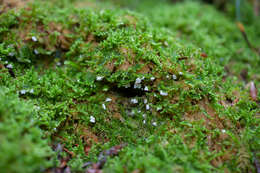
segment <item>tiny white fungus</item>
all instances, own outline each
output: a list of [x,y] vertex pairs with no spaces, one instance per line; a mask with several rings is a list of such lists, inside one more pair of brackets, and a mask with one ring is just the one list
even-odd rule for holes
[[136,84],[140,84],[142,80],[143,79],[137,78],[135,82]]
[[57,130],[56,126],[55,128],[53,128],[54,131],[58,131]]
[[22,94],[26,94],[27,91],[25,90],[21,90],[20,93]]
[[61,62],[57,62],[56,64],[57,66],[61,66]]
[[153,126],[157,126],[157,122],[153,122],[152,124]]
[[171,77],[168,75],[165,77],[168,79]]
[[131,99],[130,102],[134,104],[137,104],[138,102],[138,100],[136,99]]
[[145,104],[149,101],[147,99],[144,99],[144,104]]
[[150,79],[151,81],[155,80],[155,77],[151,77]]
[[35,42],[37,42],[37,39],[34,35],[31,39]]
[[107,102],[111,102],[113,100],[110,98],[106,98],[105,102],[106,101]]
[[149,91],[148,87],[146,86],[145,85],[144,91]]
[[149,104],[146,105],[146,110],[149,110],[150,108]]
[[160,95],[165,96],[169,95],[168,94],[168,93],[161,90],[160,91]]
[[34,49],[34,52],[37,56],[39,53],[37,49]]
[[8,64],[6,67],[10,69],[14,68],[13,67],[13,65],[12,64]]
[[31,89],[29,92],[32,94],[33,92],[34,94],[34,89]]
[[98,81],[100,81],[105,77],[101,76],[97,76],[96,79]]
[[157,107],[156,111],[157,110],[158,111],[162,109],[161,107]]
[[102,107],[105,111],[106,109],[106,105],[104,104],[102,104]]
[[90,121],[91,123],[95,123],[96,122],[95,117],[91,116],[90,117]]
[[142,117],[145,118],[146,118],[146,114],[143,114]]
[[181,72],[179,72],[179,75],[183,75],[183,73]]
[[176,80],[177,78],[177,76],[176,75],[172,75],[173,80]]
[[223,134],[224,133],[227,131],[224,129],[221,130]]
[[146,124],[146,120],[143,120],[143,124]]

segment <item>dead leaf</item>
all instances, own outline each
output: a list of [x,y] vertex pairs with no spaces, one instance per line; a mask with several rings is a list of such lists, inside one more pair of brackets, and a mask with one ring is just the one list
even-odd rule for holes
[[91,146],[85,146],[84,149],[85,154],[88,155],[89,151],[91,150]]

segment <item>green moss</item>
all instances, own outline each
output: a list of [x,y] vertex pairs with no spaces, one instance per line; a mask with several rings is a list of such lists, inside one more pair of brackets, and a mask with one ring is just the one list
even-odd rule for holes
[[1,142],[0,147],[0,157],[1,161],[0,166],[1,169],[10,172],[36,172],[40,170],[45,170],[49,166],[53,164],[47,159],[53,156],[51,149],[48,145],[48,141],[46,139],[42,139],[44,133],[37,126],[38,122],[35,113],[33,104],[29,103],[25,103],[19,99],[16,94],[11,93],[10,90],[4,87],[0,87],[0,138]]
[[[176,3],[176,4],[151,1],[141,1],[143,2],[129,1],[132,3],[124,4],[125,7],[130,8],[143,14],[149,17],[150,21],[158,27],[162,27],[171,30],[174,34],[176,39],[181,42],[186,46],[192,45],[192,47],[197,47],[202,49],[207,55],[226,67],[227,75],[234,75],[241,79],[247,81],[254,80],[257,84],[259,86],[259,62],[259,54],[249,48],[247,44],[235,23],[234,15],[235,13],[235,8],[234,3],[228,3],[227,6],[226,13],[222,13],[212,6],[195,2]],[[259,39],[259,17],[254,17],[252,8],[247,1],[242,1],[243,5],[241,7],[241,13],[242,21],[245,25],[245,30],[249,39],[249,40],[254,47],[258,48],[260,44]],[[247,73],[245,78],[241,73]]]
[[[35,115],[31,118],[37,121],[37,126],[44,132],[44,136],[50,145],[64,144],[67,151],[61,154],[63,158],[70,156],[68,164],[73,171],[83,171],[82,164],[89,161],[96,162],[100,152],[120,143],[129,143],[127,147],[116,158],[111,158],[105,166],[104,172],[117,172],[138,170],[142,172],[170,172],[174,171],[185,172],[220,172],[227,170],[235,172],[249,170],[253,170],[253,151],[259,148],[258,127],[259,120],[254,116],[259,110],[256,103],[250,100],[249,92],[243,90],[241,84],[234,85],[234,80],[228,79],[223,83],[224,70],[217,57],[221,55],[228,55],[228,50],[222,46],[213,50],[211,46],[206,46],[209,42],[217,46],[224,38],[212,38],[212,30],[204,30],[198,25],[189,31],[185,32],[186,36],[180,38],[176,37],[176,33],[163,28],[164,24],[150,14],[149,20],[144,16],[127,10],[109,9],[102,9],[102,5],[95,3],[98,7],[94,9],[89,8],[71,9],[71,0],[54,6],[51,2],[40,2],[36,1],[27,8],[16,12],[8,11],[0,16],[1,22],[6,15],[10,17],[10,21],[0,23],[1,36],[0,55],[1,59],[0,84],[8,88],[10,93],[18,93],[23,102],[32,102],[37,108]],[[170,19],[172,7],[165,6],[161,9],[165,9],[165,22],[172,26]],[[193,21],[200,8],[196,4],[185,4],[185,8],[194,10]],[[233,26],[226,20],[227,27],[215,31],[220,33],[231,31]],[[41,141],[36,141],[35,146],[39,147],[39,152],[49,146]],[[10,69],[5,68],[8,64],[12,64],[16,79],[10,76]],[[29,131],[28,135],[39,140],[42,136]],[[185,17],[176,16],[176,24],[180,24]],[[60,163],[49,165],[44,165],[44,168],[58,167]],[[213,9],[204,7],[209,13],[218,14]],[[201,55],[205,50],[209,55],[208,59]],[[187,36],[196,38],[194,44]],[[203,33],[207,36],[207,41],[202,40]],[[201,30],[200,36],[196,34],[195,29]],[[35,155],[44,160],[46,155]],[[210,23],[209,28],[214,29],[215,24]],[[187,29],[188,23],[184,23],[182,27]],[[20,144],[15,141],[8,142],[15,145]],[[176,14],[185,14],[179,9]],[[202,42],[198,47],[197,42],[200,38]],[[232,39],[239,37],[235,32]],[[204,27],[210,22],[206,19]],[[219,21],[225,20],[219,15]],[[38,163],[32,163],[36,168]]]

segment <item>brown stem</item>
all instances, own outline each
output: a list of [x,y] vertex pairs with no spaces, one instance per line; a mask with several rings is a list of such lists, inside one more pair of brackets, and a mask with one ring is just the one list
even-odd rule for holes
[[255,16],[258,16],[259,14],[259,0],[254,0],[254,10]]
[[245,29],[242,23],[241,22],[237,22],[237,25],[239,29],[243,36],[243,37],[245,40],[249,48],[253,50],[255,52],[259,54],[260,54],[257,48],[254,47],[250,42],[245,31]]

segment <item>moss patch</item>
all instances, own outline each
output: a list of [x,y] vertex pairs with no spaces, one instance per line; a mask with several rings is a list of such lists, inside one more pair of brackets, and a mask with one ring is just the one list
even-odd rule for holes
[[[28,154],[30,158],[38,157],[46,163],[41,170],[48,171],[70,169],[74,172],[81,172],[85,170],[82,166],[87,162],[97,162],[101,152],[114,146],[124,143],[128,144],[117,157],[109,158],[103,169],[104,172],[170,172],[174,171],[183,172],[221,172],[228,171],[233,172],[254,171],[253,161],[253,154],[259,148],[258,127],[259,121],[255,115],[259,110],[257,103],[250,99],[250,95],[239,82],[235,85],[232,79],[228,78],[223,82],[224,68],[218,60],[217,55],[223,49],[223,54],[228,53],[223,47],[216,52],[209,47],[204,50],[200,49],[185,36],[182,40],[176,37],[176,33],[165,29],[162,24],[155,24],[157,20],[150,21],[143,15],[126,10],[111,9],[104,9],[97,1],[94,8],[71,8],[71,2],[65,0],[55,5],[51,2],[43,2],[37,1],[18,11],[10,10],[0,15],[0,38],[1,42],[0,47],[0,84],[5,87],[4,93],[19,95],[20,99],[13,97],[9,100],[1,99],[1,104],[20,103],[34,105],[35,109],[35,115],[31,117],[36,123],[31,130],[37,128],[37,134],[27,130],[30,139],[37,138],[32,145],[42,151],[41,155]],[[40,169],[37,162],[29,163],[34,165],[26,172],[32,172],[36,169]],[[20,130],[19,120],[14,120],[14,125]],[[55,156],[50,157],[49,147],[54,150]],[[13,171],[13,164],[9,163],[6,169]],[[0,125],[6,127],[5,120],[0,119]],[[7,141],[11,144],[20,145],[15,141]],[[3,107],[4,116],[9,111]],[[10,133],[1,132],[5,138]],[[212,44],[217,44],[215,40],[210,37]],[[26,164],[22,164],[26,168],[21,168],[21,172],[27,169]],[[9,114],[15,118],[15,110]],[[18,137],[23,138],[24,133],[19,133]],[[16,110],[23,111],[22,107],[17,107]],[[184,4],[190,9],[192,4]],[[27,159],[23,157],[19,157],[23,161]],[[52,160],[52,164],[48,163],[48,159]],[[76,5],[83,2],[75,1]],[[198,37],[194,32],[191,36]],[[205,56],[205,51],[209,56]],[[44,141],[39,140],[44,137]]]

